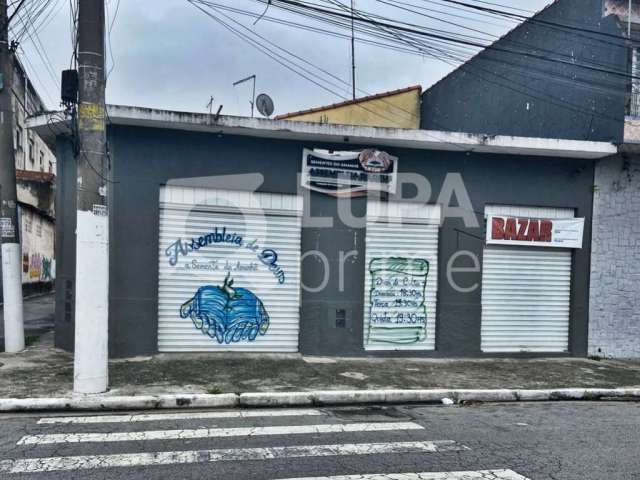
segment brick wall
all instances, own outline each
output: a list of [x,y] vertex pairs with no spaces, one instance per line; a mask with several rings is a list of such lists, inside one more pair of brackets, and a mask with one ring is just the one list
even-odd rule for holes
[[640,155],[629,154],[600,160],[596,167],[595,183],[590,301],[589,355],[621,358],[640,357]]

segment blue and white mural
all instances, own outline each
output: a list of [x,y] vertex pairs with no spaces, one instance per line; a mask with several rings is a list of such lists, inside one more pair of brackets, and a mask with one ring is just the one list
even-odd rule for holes
[[254,341],[260,335],[265,335],[269,327],[270,318],[262,302],[254,293],[247,289],[233,287],[234,280],[228,274],[222,286],[204,286],[198,289],[194,296],[180,307],[180,318],[190,318],[197,329],[215,340],[220,344],[228,344],[246,341]]

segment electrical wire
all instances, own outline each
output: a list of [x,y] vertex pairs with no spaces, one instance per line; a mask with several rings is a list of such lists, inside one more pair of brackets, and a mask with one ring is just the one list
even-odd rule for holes
[[[540,91],[536,92],[535,90],[523,84],[525,91],[514,88],[512,84],[519,84],[511,79],[506,78],[485,69],[474,67],[470,69],[475,76],[480,77],[480,74],[475,71],[477,70],[506,81],[508,83],[500,83],[484,78],[487,81],[501,86],[528,95],[531,99],[536,99],[568,109],[572,111],[591,116],[605,117],[605,115],[595,110],[587,110],[577,105],[558,99],[551,98],[546,92]],[[599,89],[604,92],[608,85],[600,86],[595,86],[584,84],[585,88]],[[518,73],[522,74],[522,65],[513,64],[513,69]],[[560,81],[575,83],[575,80],[571,80],[565,77],[557,79]],[[620,88],[612,88],[608,91],[620,95]],[[540,72],[540,75],[545,75],[545,72]],[[611,116],[607,118],[613,119]]]
[[[427,47],[431,49],[429,53],[433,56],[452,66],[465,63],[468,59],[460,56],[461,55],[452,55],[451,49],[437,47],[432,44]],[[586,81],[572,74],[570,76],[564,75],[560,72],[556,72],[550,69],[547,78],[553,79],[557,79],[561,81],[565,81],[569,80],[588,89],[590,84],[598,83],[598,81],[592,78]],[[413,49],[416,50],[416,45],[415,41],[409,42],[405,39],[401,39]],[[611,84],[611,91],[615,93],[619,90],[619,84]],[[420,47],[418,53],[422,55],[426,52]],[[434,48],[443,55],[440,56],[434,54]],[[527,69],[532,68],[528,65],[525,65]],[[346,30],[346,25],[342,25]],[[492,61],[496,61],[496,59],[491,59]],[[455,64],[451,62],[455,60]]]
[[[401,10],[415,14],[434,20],[457,26],[476,32],[482,32],[481,30],[447,21],[423,12],[424,11],[431,11],[431,9],[425,9],[418,6],[401,1],[395,0],[376,0],[377,2],[394,7]],[[510,38],[508,39],[503,37],[503,42],[507,42],[511,46],[516,46],[549,54],[565,58],[572,62],[575,58],[574,54],[564,53],[542,47],[538,45],[534,45],[519,41],[514,40]],[[607,68],[615,68],[615,64],[590,60],[581,60],[587,64]],[[496,35],[486,33],[487,36],[497,41],[500,37]],[[408,7],[409,6],[419,9],[417,10]]]
[[[365,22],[380,27],[391,28],[398,31],[407,32],[445,42],[464,45],[513,55],[526,57],[547,62],[568,65],[574,67],[599,73],[605,73],[631,79],[640,79],[640,78],[623,71],[613,70],[603,68],[596,66],[554,58],[528,51],[515,51],[494,44],[486,45],[476,42],[423,31],[418,29],[372,19],[355,18],[358,22]],[[291,5],[301,7],[315,12],[345,19],[352,19],[351,15],[322,8],[305,2],[301,2],[293,0],[272,0],[272,5],[277,6],[281,6],[279,4]],[[257,0],[262,3],[266,0]],[[618,37],[620,38],[626,41],[623,37]]]
[[20,17],[21,22],[24,23],[24,30],[31,41],[36,52],[50,77],[55,85],[59,87],[60,83],[55,73],[55,70],[47,53],[34,26],[30,16],[26,16],[26,18]]
[[[297,75],[307,80],[326,91],[345,100],[350,100],[345,96],[329,88],[318,81],[299,71],[293,66],[287,62],[291,61],[265,47],[261,44],[235,28],[202,7],[198,4],[199,0],[186,0],[191,4],[224,27],[249,44]],[[396,120],[390,118],[378,111],[372,110],[361,104],[356,103],[355,106],[395,124]],[[427,134],[438,141],[451,144],[455,148],[459,149],[465,152],[469,150],[455,143],[449,142],[434,134]],[[233,21],[235,21],[224,14],[220,14]]]
[[[113,29],[119,12],[120,6],[120,0],[117,0],[115,10],[111,19],[108,23],[107,36],[107,43],[109,52],[109,56],[111,61],[111,65],[107,71],[106,80],[108,80],[111,74],[114,69],[116,64],[112,46],[111,38],[111,34]],[[110,2],[106,4],[107,19],[109,16],[109,8]]]
[[[21,54],[20,58],[24,61],[26,67],[28,67],[28,77],[35,78],[40,85],[40,87],[50,101],[54,100],[56,98],[51,95],[46,83],[42,81],[38,73],[38,70],[34,68],[32,63],[22,47],[18,46],[19,50]],[[51,103],[55,104],[55,100]]]

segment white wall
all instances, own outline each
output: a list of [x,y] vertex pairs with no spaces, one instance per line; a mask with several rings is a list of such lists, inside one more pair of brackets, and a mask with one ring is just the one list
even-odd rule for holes
[[22,255],[22,280],[23,284],[29,283],[48,282],[52,282],[55,277],[55,259],[54,255],[55,241],[55,226],[53,222],[46,217],[32,210],[20,206],[20,212]]
[[636,154],[626,160],[619,156],[599,160],[596,166],[593,225],[590,301],[589,354],[604,357],[629,358],[640,358],[640,259],[640,159]]

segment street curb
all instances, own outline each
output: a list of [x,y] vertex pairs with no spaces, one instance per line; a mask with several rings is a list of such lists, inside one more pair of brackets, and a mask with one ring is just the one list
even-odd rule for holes
[[590,389],[563,389],[530,390],[520,389],[440,389],[418,390],[376,390],[330,391],[270,393],[244,393],[239,395],[239,406],[244,407],[323,406],[357,404],[437,403],[442,403],[442,399],[449,399],[458,404],[474,402],[521,402],[542,401],[593,400],[610,399],[615,400],[640,399],[640,388]]
[[371,390],[288,392],[277,392],[230,394],[141,395],[137,396],[123,396],[91,395],[53,398],[0,399],[0,412],[57,411],[101,411],[206,408],[265,407],[331,406],[366,404],[441,403],[445,398],[456,404],[490,402],[494,403],[555,401],[640,400],[640,388],[635,387],[608,389],[591,389],[579,388],[530,390],[522,389],[439,389],[417,390]]
[[49,411],[77,411],[81,410],[96,411],[137,410],[196,408],[232,408],[238,406],[238,395],[232,394],[209,395],[205,394],[186,394],[184,395],[155,395],[121,396],[92,395],[55,398],[0,399],[0,412]]

